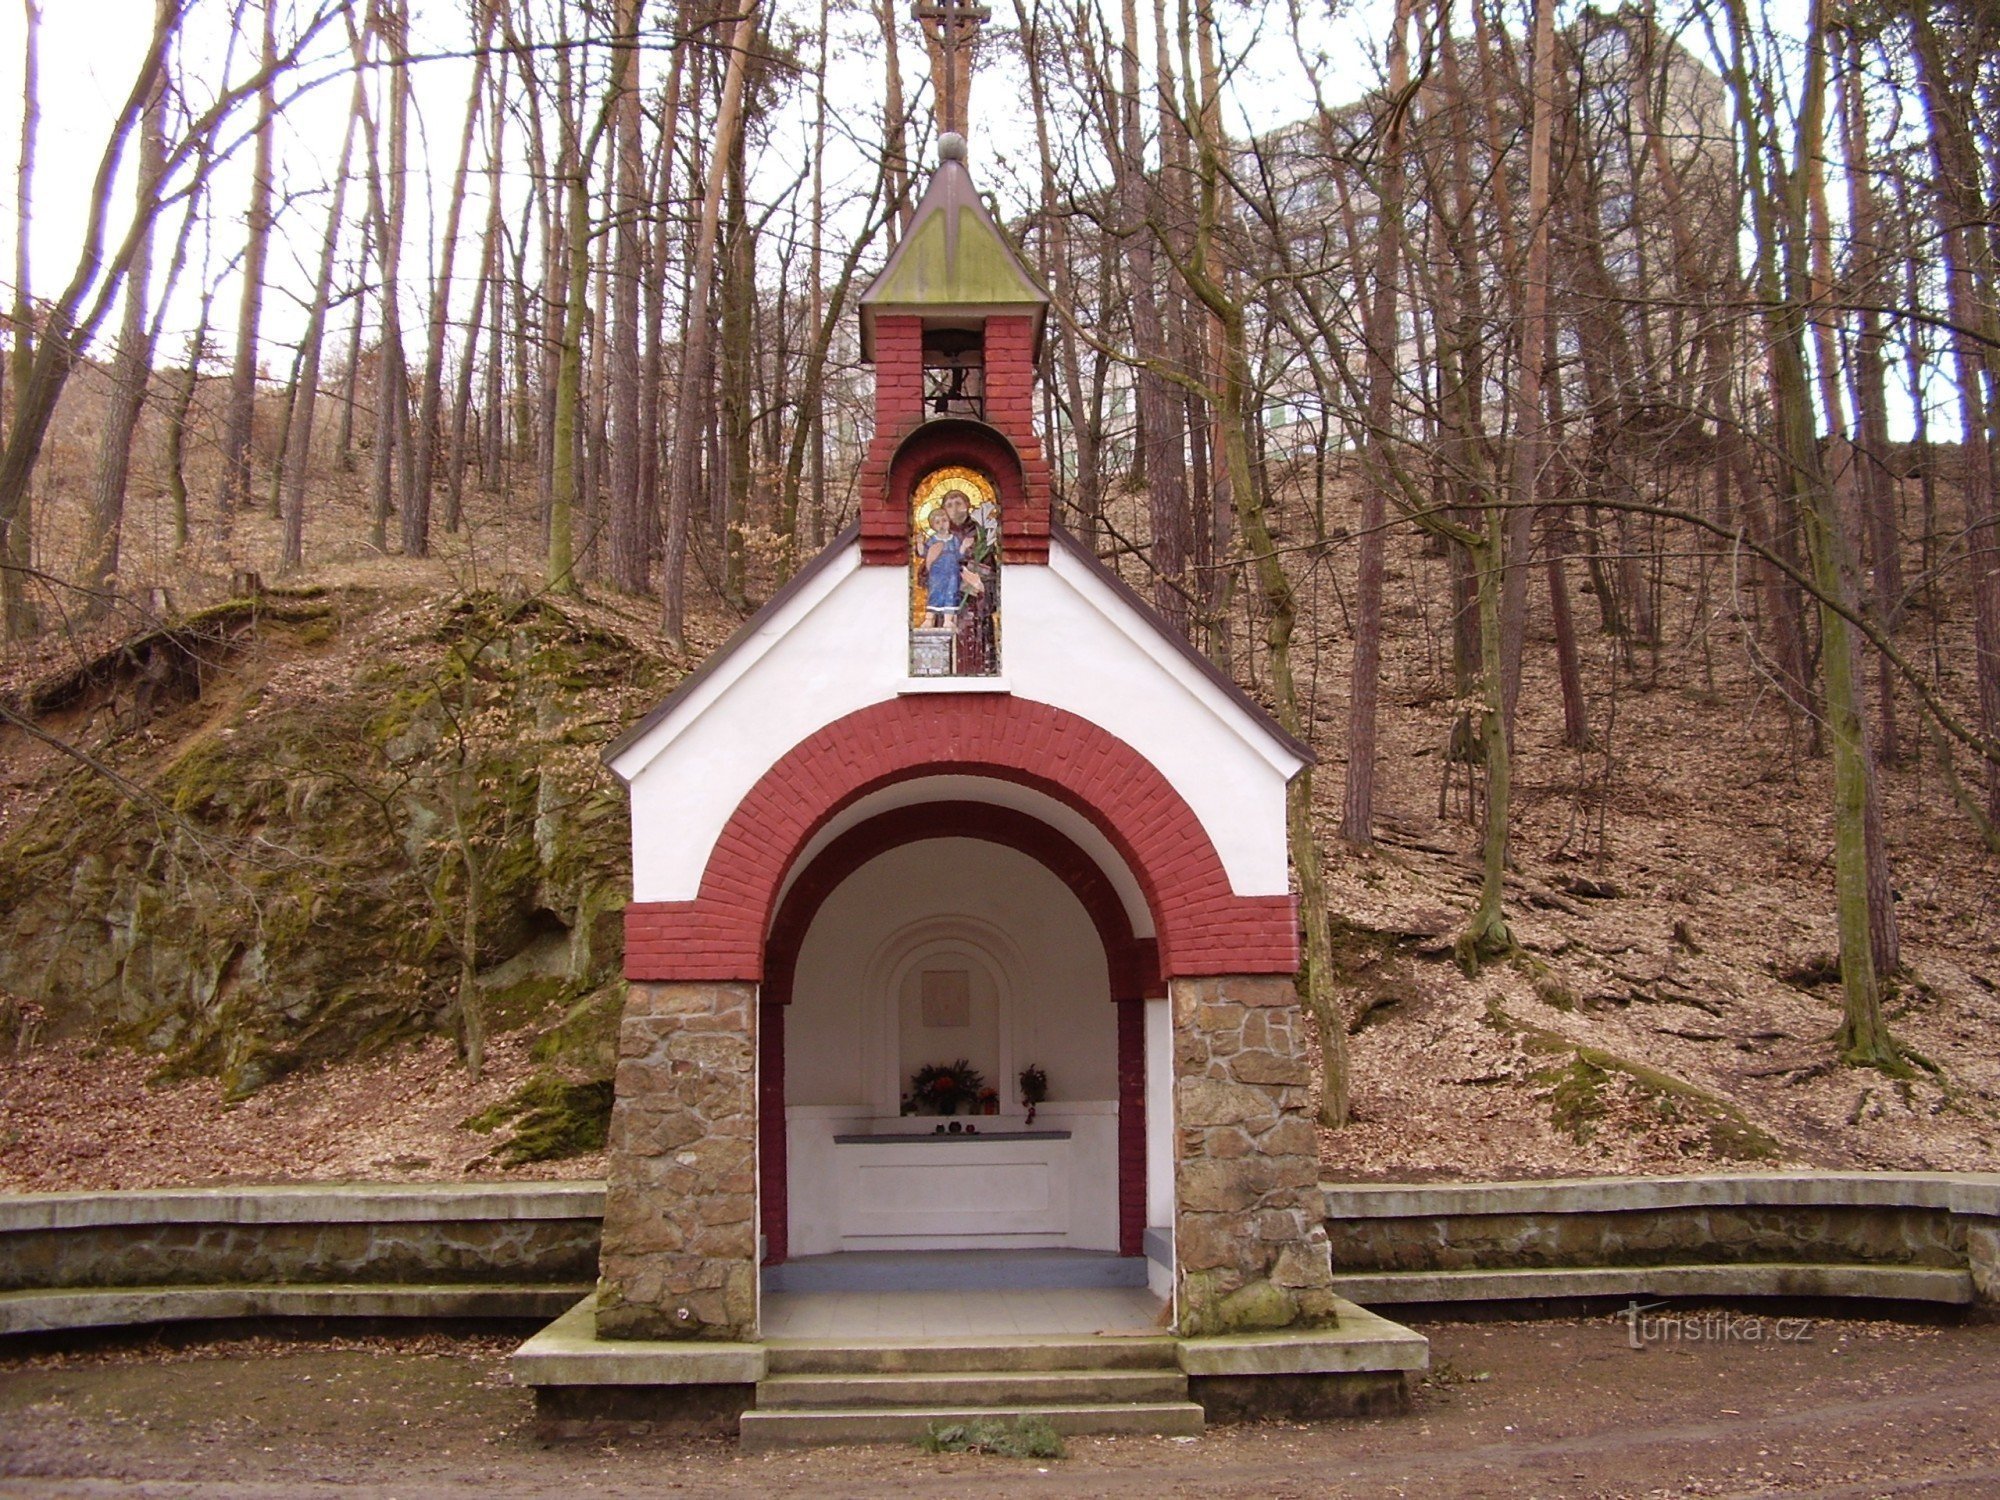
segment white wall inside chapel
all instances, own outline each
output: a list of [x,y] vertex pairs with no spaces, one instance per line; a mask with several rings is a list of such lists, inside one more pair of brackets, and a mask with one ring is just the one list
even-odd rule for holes
[[[822,904],[802,944],[786,1026],[787,1106],[852,1106],[859,1112],[895,1114],[912,1057],[947,1063],[962,1055],[984,1070],[1010,1112],[1018,1107],[1013,1075],[1033,1062],[1048,1072],[1052,1102],[1116,1100],[1116,1020],[1102,943],[1079,901],[1047,868],[1019,851],[972,838],[939,838],[899,846],[853,872]],[[915,976],[923,967],[960,968],[962,959],[974,976],[974,1024],[968,1028],[924,1029],[919,1023]]]

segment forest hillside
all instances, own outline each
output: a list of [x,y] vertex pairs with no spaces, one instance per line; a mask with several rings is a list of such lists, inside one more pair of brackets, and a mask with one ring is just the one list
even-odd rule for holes
[[[1033,411],[1056,521],[1317,754],[1287,809],[1327,1173],[1346,1177],[1664,1170],[1744,1163],[1995,1168],[2000,1102],[2000,238],[2000,11],[1988,0],[1807,7],[1767,0],[1380,0],[1350,8],[1020,1],[1010,6],[600,0],[121,0],[0,14],[9,241],[0,312],[0,1186],[598,1170],[626,875],[625,801],[597,755],[857,515],[878,412],[859,334],[863,292],[908,234],[933,163],[958,158],[1026,276],[1049,296]],[[987,350],[954,318],[923,333],[924,410],[984,418]]]
[[[537,544],[531,504],[482,495],[433,560],[379,556],[363,540],[365,492],[333,469],[321,501],[342,538],[325,564],[266,587],[248,567],[276,537],[269,518],[244,517],[230,539],[135,562],[173,581],[174,609],[158,620],[125,616],[49,637],[7,661],[0,769],[0,1187],[35,1189],[301,1177],[427,1178],[599,1171],[628,862],[624,797],[596,753],[732,629],[740,612],[702,591],[687,652],[661,650],[653,607],[598,587],[566,599],[529,587],[517,569]],[[1989,856],[1922,758],[1883,774],[1903,955],[1886,1014],[1915,1064],[1904,1077],[1840,1065],[1831,1038],[1841,1014],[1828,843],[1829,767],[1728,610],[1693,611],[1698,589],[1727,590],[1723,558],[1688,556],[1662,566],[1660,647],[1593,634],[1592,744],[1568,750],[1547,620],[1532,619],[1517,741],[1513,855],[1504,896],[1518,951],[1468,977],[1453,952],[1480,890],[1478,776],[1453,744],[1464,710],[1428,599],[1440,593],[1449,561],[1418,532],[1397,536],[1388,552],[1380,831],[1365,849],[1337,836],[1353,549],[1334,536],[1310,545],[1311,505],[1287,506],[1280,531],[1299,542],[1301,675],[1308,687],[1339,1001],[1351,1036],[1352,1123],[1321,1135],[1328,1177],[1501,1176],[1788,1165],[1992,1169],[2000,1162],[2000,908]],[[1966,628],[1962,602],[1938,594],[1940,635]],[[1264,691],[1247,648],[1237,675]]]

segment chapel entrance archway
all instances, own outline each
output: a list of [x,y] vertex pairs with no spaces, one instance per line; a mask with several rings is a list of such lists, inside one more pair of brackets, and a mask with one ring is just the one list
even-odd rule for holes
[[[1141,1254],[1146,1217],[1144,998],[1158,988],[1151,936],[1138,937],[1117,885],[1075,839],[1016,808],[953,798],[908,804],[863,818],[819,848],[791,879],[772,926],[760,1023],[764,1039],[760,1147],[766,1260],[845,1249],[1054,1246]],[[983,1075],[998,1113],[950,1116],[957,1138],[935,1140],[945,1117],[903,1113],[915,1070],[964,1060]],[[1032,1064],[1049,1078],[1048,1098],[1029,1123],[1020,1102],[1019,1073]]]

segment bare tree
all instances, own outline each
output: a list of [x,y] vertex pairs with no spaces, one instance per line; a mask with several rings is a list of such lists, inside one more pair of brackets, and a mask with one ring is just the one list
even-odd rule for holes
[[425,359],[418,395],[418,414],[413,431],[408,494],[401,518],[402,544],[406,556],[426,557],[430,548],[431,494],[437,454],[444,368],[449,338],[454,273],[472,151],[484,97],[495,14],[491,5],[480,5],[475,30],[474,58],[457,158],[449,190],[435,285],[430,300]]
[[325,326],[330,304],[337,251],[345,218],[351,163],[358,126],[366,105],[364,78],[357,72],[339,159],[311,306],[300,352],[300,370],[292,406],[290,439],[286,452],[282,513],[281,572],[302,566],[307,486],[312,464],[312,448]]
[[713,380],[712,296],[726,172],[741,125],[750,45],[756,33],[760,0],[750,0],[731,30],[723,88],[711,134],[711,153],[692,257],[692,283],[686,308],[681,374],[671,454],[667,525],[663,548],[662,629],[666,640],[677,649],[685,644],[685,569],[693,501],[702,476],[702,428]]
[[[90,549],[83,571],[82,584],[90,594],[89,614],[101,613],[109,606],[118,571],[132,443],[151,383],[154,336],[149,312],[155,231],[164,166],[168,69],[163,65],[156,77],[139,126],[139,152],[134,187],[141,222],[126,284],[111,396],[105,419],[94,486]],[[177,0],[156,0],[156,26],[171,26]]]
[[250,457],[258,372],[258,342],[272,223],[273,149],[276,116],[275,65],[277,51],[276,18],[277,0],[262,0],[258,72],[264,81],[259,89],[250,202],[245,217],[245,244],[235,352],[225,416],[216,524],[219,534],[228,535],[234,511],[250,502]]
[[[40,116],[39,58],[40,10],[38,0],[24,0],[22,124],[16,178],[16,211],[15,276],[7,382],[14,402],[7,412],[10,421],[17,414],[32,371],[34,354],[30,232],[34,169]],[[22,583],[33,565],[31,497],[25,487],[11,505],[0,499],[0,636],[15,640],[33,632],[37,615]]]

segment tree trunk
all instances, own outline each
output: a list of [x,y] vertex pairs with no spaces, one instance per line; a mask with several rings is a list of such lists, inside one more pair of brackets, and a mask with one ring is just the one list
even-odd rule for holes
[[[111,397],[103,421],[103,433],[94,485],[91,544],[81,579],[88,596],[85,618],[95,618],[111,608],[119,570],[123,523],[132,444],[152,379],[153,333],[149,314],[154,238],[165,152],[166,77],[163,68],[148,99],[140,126],[139,154],[134,188],[142,224],[127,280]],[[172,26],[176,0],[156,0],[156,26]]]
[[286,457],[280,572],[290,572],[302,566],[306,492],[312,464],[312,448],[324,331],[338,246],[344,222],[352,152],[365,98],[363,77],[358,73],[334,183],[334,195],[323,240],[318,276],[300,356],[300,374],[295,395]]
[[[641,424],[641,311],[645,293],[645,184],[640,91],[630,85],[622,88],[613,112],[612,160],[614,169],[612,259],[614,278],[609,347],[611,434],[606,573],[613,587],[634,595],[645,592],[648,575],[642,516],[652,503],[643,453],[650,439]],[[638,0],[620,0],[617,27],[620,36],[636,39]],[[670,153],[675,143],[663,139],[659,149]]]
[[250,201],[245,222],[245,244],[236,341],[221,448],[222,472],[217,498],[216,528],[218,536],[227,537],[232,529],[234,512],[250,503],[250,465],[258,370],[258,338],[272,221],[273,155],[276,109],[274,82],[276,51],[276,0],[263,0],[259,67],[268,80],[259,95]]
[[1357,547],[1357,574],[1350,679],[1347,768],[1343,794],[1341,834],[1351,844],[1372,843],[1377,752],[1382,613],[1386,544],[1386,488],[1393,482],[1383,458],[1390,444],[1398,345],[1397,289],[1399,281],[1405,175],[1403,132],[1409,105],[1408,36],[1415,0],[1398,0],[1388,46],[1387,115],[1380,146],[1381,170],[1366,351],[1367,413]]
[[[12,305],[7,387],[13,401],[5,410],[9,448],[32,371],[35,351],[30,242],[34,170],[40,119],[39,60],[40,0],[23,0],[23,84],[21,130],[16,178],[14,298]],[[20,640],[32,635],[38,614],[24,584],[33,564],[33,521],[31,489],[24,477],[18,495],[0,497],[0,640]]]
[[490,54],[489,44],[494,17],[492,7],[483,5],[478,10],[473,68],[457,157],[448,198],[442,243],[438,246],[438,270],[429,313],[425,357],[418,395],[418,416],[413,430],[408,501],[401,517],[403,553],[416,558],[430,555],[431,493],[439,435],[445,358],[449,336],[454,267],[473,146],[479,121]]
[[692,507],[701,473],[703,424],[712,404],[712,336],[710,311],[726,169],[741,121],[749,43],[755,37],[760,5],[752,0],[733,28],[723,89],[714,125],[707,181],[699,215],[672,455],[667,534],[665,538],[662,628],[666,642],[678,649],[685,645],[684,605],[685,567]]
[[1500,657],[1504,729],[1511,737],[1522,677],[1527,612],[1528,572],[1540,475],[1545,459],[1546,434],[1542,374],[1547,345],[1550,262],[1550,192],[1555,101],[1554,90],[1555,39],[1553,21],[1556,0],[1535,0],[1526,244],[1515,355],[1514,429],[1509,478],[1509,507],[1504,532]]
[[1139,464],[1147,488],[1151,529],[1152,600],[1158,612],[1185,637],[1190,614],[1185,580],[1188,530],[1185,467],[1184,411],[1164,372],[1170,361],[1156,271],[1155,239],[1166,235],[1159,189],[1147,169],[1142,138],[1139,39],[1136,0],[1120,0],[1124,29],[1121,49],[1120,150],[1114,161],[1121,214],[1136,367],[1133,375],[1137,405]]

